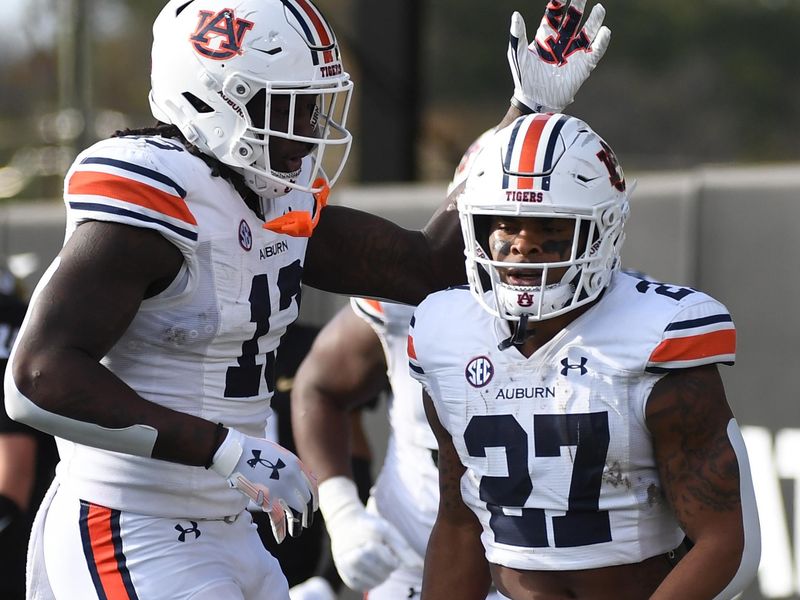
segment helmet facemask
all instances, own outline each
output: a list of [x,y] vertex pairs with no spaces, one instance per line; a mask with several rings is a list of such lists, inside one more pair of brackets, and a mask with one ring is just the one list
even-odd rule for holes
[[[619,252],[624,236],[621,217],[613,207],[599,207],[600,216],[578,215],[566,215],[552,212],[526,213],[525,219],[558,219],[572,222],[571,241],[564,244],[566,250],[561,259],[547,262],[508,262],[492,259],[489,244],[488,215],[479,213],[462,217],[462,229],[469,229],[475,251],[467,254],[467,273],[475,296],[484,308],[496,317],[509,321],[519,321],[523,314],[528,321],[540,321],[558,316],[594,301],[610,281],[611,273],[619,268]],[[513,272],[518,279],[532,278],[539,283],[528,285],[504,281],[503,273]],[[472,221],[472,225],[463,226],[465,220]],[[603,220],[612,222],[607,226],[602,225]]]
[[[262,82],[262,86],[245,105],[249,123],[233,146],[230,159],[238,163],[233,167],[242,173],[248,186],[264,198],[273,198],[284,194],[293,189],[316,192],[320,190],[302,182],[313,182],[321,177],[331,185],[339,178],[349,154],[352,138],[350,132],[345,128],[352,86],[345,89],[295,88],[284,87],[282,82]],[[286,171],[275,167],[273,156],[277,153],[287,153],[297,164],[296,168]],[[304,155],[310,158],[310,167],[306,164],[301,177],[300,160]]]

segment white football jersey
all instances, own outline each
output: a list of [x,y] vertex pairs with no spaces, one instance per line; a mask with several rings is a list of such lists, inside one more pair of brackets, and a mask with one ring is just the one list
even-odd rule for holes
[[[304,257],[308,239],[276,234],[262,227],[263,222],[249,209],[230,183],[220,177],[212,177],[208,166],[176,140],[149,136],[102,140],[79,155],[66,176],[67,238],[85,221],[106,221],[155,230],[178,247],[184,256],[183,269],[166,291],[144,301],[126,332],[102,360],[104,365],[146,399],[163,406],[236,428],[252,436],[264,436],[274,384],[274,365],[280,337],[298,315]],[[158,516],[178,515],[213,519],[240,513],[248,499],[211,470],[96,449],[60,440],[62,483],[82,499],[108,507]],[[310,194],[294,191],[270,204],[265,219],[269,221],[290,209],[312,211],[314,201]]]
[[437,449],[436,440],[427,422],[422,401],[422,387],[408,372],[407,345],[409,326],[415,307],[409,305],[359,298],[350,300],[354,312],[372,326],[382,344],[387,364],[387,373],[393,394],[393,398],[389,404],[389,413],[392,429],[396,436],[404,442],[430,449]]
[[733,364],[735,356],[735,328],[727,309],[714,299],[693,289],[655,283],[618,272],[600,300],[527,359],[513,347],[500,351],[497,345],[510,336],[509,324],[487,314],[464,287],[431,294],[418,308],[411,326],[408,349],[411,372],[428,390],[441,422],[450,435],[466,471],[461,482],[462,498],[483,524],[482,540],[489,562],[524,570],[585,569],[637,562],[675,548],[684,536],[664,497],[645,420],[645,404],[654,385],[669,370],[715,363]]
[[418,554],[424,556],[438,506],[438,473],[432,453],[439,448],[425,416],[421,384],[410,376],[408,368],[407,347],[409,324],[414,311],[414,306],[364,299],[352,299],[351,304],[353,311],[373,327],[383,346],[392,393],[388,408],[391,430],[384,463],[371,493],[375,500],[378,512],[399,530]]

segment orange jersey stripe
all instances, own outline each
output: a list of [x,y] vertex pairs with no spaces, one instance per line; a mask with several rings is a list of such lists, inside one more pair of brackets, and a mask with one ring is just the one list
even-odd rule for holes
[[685,360],[692,360],[719,355],[735,354],[736,344],[736,334],[735,329],[726,329],[692,336],[667,339],[663,340],[655,349],[650,358],[650,362],[658,363]]
[[372,299],[363,299],[364,302],[374,309],[377,313],[383,314],[384,312],[383,308],[380,301]]
[[[522,150],[519,161],[518,172],[534,172],[535,168],[535,164],[538,147],[544,127],[549,119],[549,117],[540,118],[536,116],[526,132]],[[518,177],[518,189],[533,189],[534,178],[528,177]]]
[[95,564],[104,591],[109,600],[129,600],[130,596],[125,586],[121,573],[119,572],[111,530],[111,509],[93,504],[89,506],[88,527]]
[[78,171],[70,178],[67,192],[71,194],[103,196],[138,205],[161,213],[165,215],[193,225],[197,225],[195,218],[182,198],[172,195],[140,182],[111,174],[87,171]]
[[413,338],[410,334],[407,339],[407,353],[410,359],[418,360],[416,355],[414,345]]

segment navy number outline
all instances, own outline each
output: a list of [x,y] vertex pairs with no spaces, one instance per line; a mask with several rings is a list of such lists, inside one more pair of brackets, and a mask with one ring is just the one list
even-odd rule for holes
[[[258,395],[263,366],[265,379],[269,392],[275,391],[275,351],[266,354],[264,365],[256,364],[256,357],[259,352],[259,339],[270,331],[271,301],[269,284],[267,274],[257,274],[252,280],[249,298],[251,313],[250,322],[257,324],[252,338],[242,343],[242,353],[237,359],[237,365],[228,367],[227,371],[224,396],[230,398],[244,398]],[[302,266],[299,259],[279,269],[277,285],[279,292],[279,310],[286,310],[294,300],[300,305]]]
[[[610,437],[607,411],[591,413],[563,414],[533,414],[534,457],[554,457],[559,455],[561,446],[576,446],[566,514],[552,518],[554,547],[572,547],[589,545],[612,541],[608,511],[599,511],[599,498]],[[472,417],[465,430],[464,441],[470,457],[486,457],[486,448],[501,447],[506,451],[507,476],[482,476],[479,486],[479,494],[491,514],[490,525],[497,542],[520,547],[548,547],[546,517],[544,509],[523,507],[533,489],[533,485],[528,466],[528,434],[513,415],[477,415]],[[505,515],[502,507],[519,509],[520,515]]]
[[671,286],[658,282],[654,282],[646,280],[641,280],[636,286],[636,290],[644,295],[652,286],[657,286],[653,289],[656,294],[671,298],[676,301],[680,301],[685,297],[695,292],[695,289],[684,287]]

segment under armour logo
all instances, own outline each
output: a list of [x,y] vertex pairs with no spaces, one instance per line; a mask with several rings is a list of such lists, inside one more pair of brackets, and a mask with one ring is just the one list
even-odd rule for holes
[[192,526],[188,528],[184,528],[179,524],[175,524],[175,530],[179,531],[178,541],[182,542],[186,542],[186,535],[191,533],[195,534],[195,539],[199,538],[201,532],[199,531],[197,522],[193,521],[188,521]]
[[534,300],[533,295],[527,292],[523,292],[518,295],[517,302],[520,307],[529,307],[533,305]]
[[571,369],[580,369],[580,375],[584,375],[589,371],[585,366],[588,360],[585,356],[580,358],[580,363],[572,364],[569,363],[569,359],[565,358],[561,360],[561,364],[564,368],[560,370],[562,375],[566,376]]
[[280,478],[279,469],[285,468],[285,463],[280,458],[274,463],[268,460],[261,458],[261,450],[256,449],[252,450],[253,458],[247,460],[247,464],[252,468],[256,468],[256,465],[261,465],[273,470],[269,477],[271,479],[277,480]]

